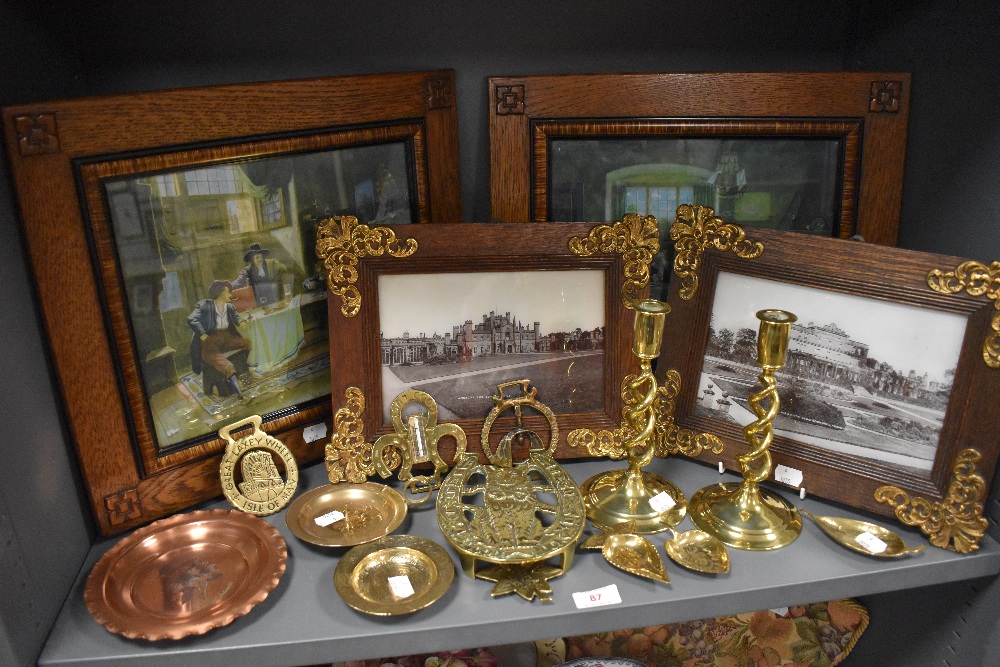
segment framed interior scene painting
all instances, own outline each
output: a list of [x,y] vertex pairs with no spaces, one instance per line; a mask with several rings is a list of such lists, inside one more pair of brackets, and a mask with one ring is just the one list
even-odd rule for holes
[[24,233],[67,416],[99,529],[108,535],[220,494],[218,467],[224,444],[218,429],[257,414],[264,418],[264,430],[288,444],[301,462],[319,457],[330,422],[330,345],[327,329],[327,284],[315,251],[317,227],[326,217],[348,214],[373,225],[395,226],[460,219],[453,72],[435,71],[225,86],[45,103],[4,109],[5,134],[21,206]]
[[653,263],[652,295],[661,297],[670,257],[669,228],[681,203],[712,207],[725,221],[845,239],[858,234],[871,244],[896,244],[908,118],[909,74],[880,72],[827,72],[823,73],[743,73],[566,75],[489,78],[492,216],[498,221],[613,221],[628,213],[656,216],[660,222],[662,252]]
[[[482,452],[481,433],[501,386],[527,380],[557,419],[557,457],[581,456],[567,445],[564,434],[577,427],[615,428],[621,417],[622,398],[616,389],[627,373],[639,370],[630,352],[633,311],[626,306],[634,296],[628,277],[634,275],[626,247],[579,250],[603,225],[581,224],[525,226],[514,224],[464,224],[362,229],[353,218],[340,218],[326,223],[318,250],[327,258],[331,295],[328,301],[331,342],[339,340],[341,353],[332,375],[333,404],[343,422],[337,432],[362,435],[366,441],[393,431],[390,407],[396,396],[413,389],[428,393],[438,405],[438,422],[457,423],[466,433],[468,451]],[[523,422],[545,439],[551,435],[550,425],[536,411],[525,409]],[[514,417],[507,413],[492,424],[491,446],[513,427]],[[440,444],[444,460],[451,462],[455,444],[450,438]],[[523,386],[503,394],[522,396]]]
[[[749,449],[741,429],[757,419],[746,399],[759,389],[757,359],[758,310],[779,309],[794,313],[784,367],[776,373],[781,410],[774,422],[775,437],[771,449],[775,465],[803,473],[799,485],[810,493],[880,514],[922,513],[927,524],[941,518],[940,529],[961,531],[979,521],[1000,450],[995,434],[995,406],[1000,393],[1000,362],[997,357],[997,294],[995,286],[1000,265],[982,265],[957,258],[763,229],[747,229],[747,240],[761,250],[759,256],[716,247],[705,251],[694,274],[671,282],[669,300],[673,309],[667,321],[664,348],[658,362],[657,375],[674,368],[684,381],[675,413],[679,424],[718,435],[727,445],[722,456],[707,453],[699,458],[740,470],[736,457]],[[972,520],[978,502],[978,521]]]

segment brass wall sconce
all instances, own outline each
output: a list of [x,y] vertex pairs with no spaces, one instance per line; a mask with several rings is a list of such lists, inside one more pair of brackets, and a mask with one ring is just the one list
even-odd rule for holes
[[[433,398],[427,393],[417,390],[409,390],[401,393],[393,401],[390,407],[390,414],[394,432],[377,438],[372,448],[372,460],[375,470],[383,478],[388,478],[394,468],[399,468],[398,478],[403,482],[408,504],[413,505],[424,503],[440,485],[442,476],[449,467],[438,452],[437,445],[442,438],[450,436],[457,442],[453,461],[458,462],[466,451],[466,434],[457,424],[438,424],[439,410]],[[433,463],[433,474],[413,476],[412,469],[413,465]],[[406,408],[415,404],[427,410],[404,415]]]
[[696,526],[728,545],[745,550],[772,550],[786,546],[795,540],[802,530],[802,520],[797,509],[778,494],[759,488],[758,484],[769,476],[772,466],[769,448],[773,438],[773,422],[780,409],[775,372],[784,366],[792,323],[797,319],[794,314],[780,310],[761,310],[756,315],[760,321],[757,364],[762,370],[758,378],[763,388],[749,397],[748,404],[758,418],[742,430],[751,450],[737,457],[744,477],[742,482],[721,483],[704,488],[693,495],[690,504],[691,517]]
[[671,308],[665,303],[648,299],[636,303],[632,353],[640,360],[640,374],[626,376],[622,386],[622,394],[628,396],[624,418],[631,436],[623,445],[628,457],[628,469],[603,472],[590,478],[581,487],[587,516],[593,523],[609,526],[634,520],[636,534],[648,534],[663,531],[678,524],[686,516],[687,504],[684,495],[673,483],[658,475],[642,470],[654,456],[656,419],[653,405],[658,387],[651,369],[652,360],[659,355],[666,315]]

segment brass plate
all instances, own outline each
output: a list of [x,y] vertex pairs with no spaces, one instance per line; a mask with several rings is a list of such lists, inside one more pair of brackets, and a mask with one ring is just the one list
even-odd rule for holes
[[[407,513],[407,506],[401,494],[386,485],[373,482],[367,482],[362,484],[340,483],[318,487],[305,493],[292,502],[286,513],[286,524],[295,536],[306,542],[320,546],[333,547],[355,546],[373,541],[390,533],[401,524]],[[342,512],[345,518],[325,526],[318,524],[316,520],[334,511]]]
[[275,588],[286,568],[287,547],[278,530],[264,520],[236,510],[205,510],[176,515],[141,528],[120,541],[105,554],[92,569],[85,587],[85,603],[91,615],[109,631],[134,639],[159,640],[198,635],[228,624],[248,612]]
[[[409,535],[389,535],[374,542],[355,547],[346,553],[335,568],[334,583],[337,591],[347,604],[358,611],[379,616],[391,616],[408,614],[427,607],[443,595],[454,579],[454,565],[448,553],[439,545],[428,539]],[[412,594],[398,595],[390,585],[389,577],[404,577],[412,589]]]

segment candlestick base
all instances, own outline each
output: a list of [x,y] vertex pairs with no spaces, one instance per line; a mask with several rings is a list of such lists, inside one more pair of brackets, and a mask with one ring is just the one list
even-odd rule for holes
[[745,482],[718,483],[701,489],[692,496],[689,506],[692,521],[698,527],[728,545],[740,549],[756,551],[774,550],[791,544],[802,531],[802,520],[797,509],[781,496]]
[[[631,467],[627,469],[614,470],[600,473],[586,480],[581,487],[587,517],[593,522],[605,526],[610,526],[628,521],[635,521],[635,534],[651,534],[667,530],[679,524],[687,513],[687,502],[683,493],[671,482],[658,475]],[[665,494],[671,499],[664,504],[665,497],[655,501],[661,494]],[[663,504],[670,505],[671,500],[674,504],[665,510]]]

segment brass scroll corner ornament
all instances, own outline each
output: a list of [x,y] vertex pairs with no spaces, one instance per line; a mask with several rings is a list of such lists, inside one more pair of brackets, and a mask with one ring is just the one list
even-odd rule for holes
[[328,290],[343,300],[341,311],[345,317],[354,317],[360,311],[362,303],[361,295],[355,284],[358,278],[357,266],[359,258],[387,255],[398,258],[407,257],[415,253],[418,247],[416,239],[411,238],[401,241],[390,227],[371,227],[359,223],[355,216],[334,216],[320,222],[317,228],[316,253],[318,258],[322,260],[326,269]]
[[994,369],[1000,368],[1000,262],[995,261],[988,265],[974,261],[967,261],[962,263],[953,270],[934,269],[927,274],[927,284],[932,290],[944,294],[954,294],[964,291],[972,296],[985,296],[993,302],[995,312],[991,320],[990,331],[984,339],[982,355],[987,366]]
[[724,222],[711,207],[685,204],[678,207],[675,220],[670,230],[670,238],[674,241],[675,253],[673,268],[674,272],[681,280],[679,295],[681,299],[690,300],[695,295],[698,285],[697,272],[700,266],[702,253],[710,247],[726,252],[730,251],[744,259],[754,259],[761,256],[764,250],[764,243],[747,239],[745,230],[738,225]]
[[325,465],[330,484],[345,482],[360,484],[366,482],[369,477],[375,474],[371,443],[366,442],[363,435],[364,424],[361,418],[365,408],[365,398],[363,392],[356,387],[348,387],[345,392],[346,405],[338,409],[334,416],[334,432],[329,443],[325,446]]
[[962,451],[956,456],[952,479],[949,484],[947,496],[939,502],[932,502],[920,497],[912,497],[906,492],[895,486],[881,486],[874,492],[875,501],[888,504],[894,509],[895,517],[905,524],[919,527],[928,537],[931,544],[944,549],[952,549],[960,553],[970,553],[978,550],[980,541],[988,527],[988,522],[983,516],[986,485],[982,476],[978,474],[977,465],[981,458],[980,452],[970,448]]
[[[663,459],[674,453],[696,458],[706,449],[717,454],[723,451],[723,442],[714,435],[680,428],[674,421],[675,401],[681,389],[681,376],[676,370],[670,369],[666,374],[653,399],[654,431],[653,439],[655,455]],[[622,459],[628,455],[625,444],[634,434],[627,421],[613,431],[582,429],[573,430],[567,436],[568,446],[582,449],[592,456],[605,456],[612,459]],[[637,376],[629,374],[622,383],[623,415],[628,412],[641,397],[634,396],[630,389]]]
[[[261,430],[262,417],[256,414],[219,429],[218,434],[228,443],[220,465],[220,477],[225,498],[237,509],[256,516],[266,516],[279,511],[287,505],[297,489],[299,474],[296,460],[290,450],[280,441]],[[249,434],[237,440],[233,439],[231,433],[251,424],[253,428]],[[286,479],[283,481],[275,463],[274,456],[278,457],[283,465]],[[235,470],[239,462],[243,482],[235,482]]]
[[641,216],[629,213],[625,215],[621,220],[609,225],[598,225],[592,229],[586,237],[572,237],[568,244],[571,252],[579,256],[585,257],[597,254],[618,254],[623,256],[625,281],[621,289],[621,299],[626,308],[633,309],[633,304],[639,297],[639,292],[649,284],[650,277],[649,266],[655,256],[659,251],[659,235],[657,219],[653,216]]

